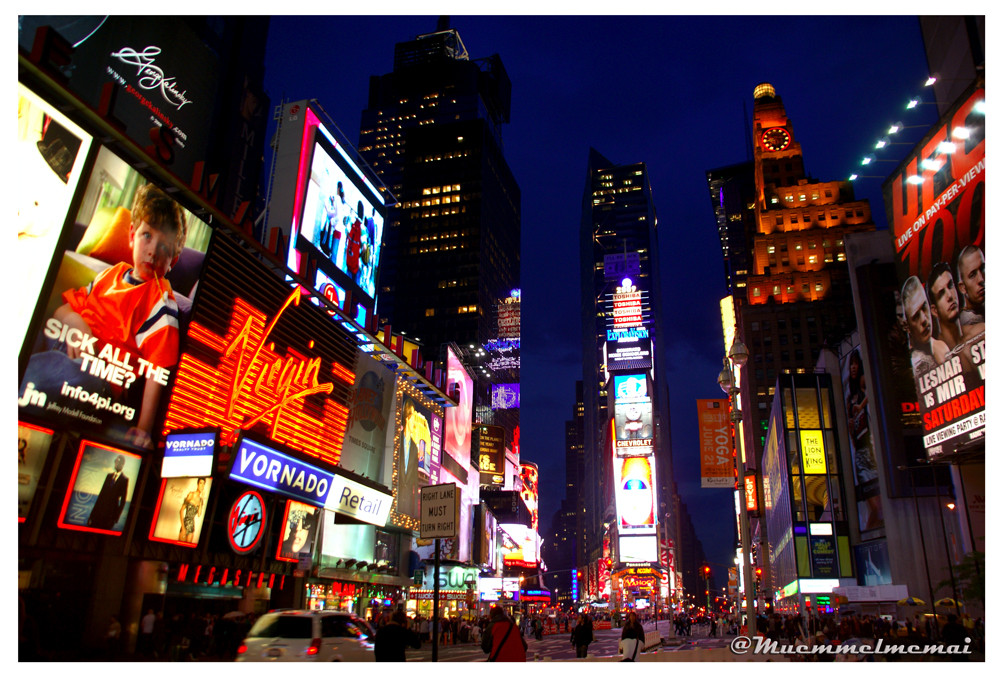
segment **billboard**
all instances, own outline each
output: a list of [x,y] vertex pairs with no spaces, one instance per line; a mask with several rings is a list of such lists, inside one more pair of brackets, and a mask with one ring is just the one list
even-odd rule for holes
[[53,437],[53,431],[41,427],[19,422],[18,427],[18,522],[24,522],[28,515],[51,444]]
[[648,369],[652,367],[652,344],[648,328],[650,323],[650,311],[648,291],[638,289],[629,277],[623,278],[613,293],[605,294],[605,314],[607,318],[605,352],[605,363],[609,372],[625,370]]
[[512,290],[512,295],[498,304],[497,308],[498,326],[498,335],[499,339],[519,339],[520,335],[520,315],[521,303],[520,290]]
[[30,356],[19,388],[19,409],[33,417],[91,430],[118,443],[151,449],[156,441],[153,426],[167,386],[176,369],[180,339],[189,318],[211,232],[209,227],[105,148],[101,149],[89,178],[67,247],[57,258],[58,271],[50,294],[41,297],[43,324],[30,345]]
[[500,487],[504,485],[504,473],[505,455],[504,451],[506,430],[501,426],[477,425],[479,460],[480,481],[486,485]]
[[132,497],[143,459],[139,455],[90,441],[82,440],[57,524],[62,528],[120,536],[129,514]]
[[733,444],[729,416],[729,402],[725,399],[698,399],[696,403],[698,420],[701,467],[701,488],[732,488],[734,484]]
[[520,406],[520,396],[519,383],[494,383],[492,386],[492,409],[496,410],[503,409],[518,409]]
[[395,389],[395,374],[376,360],[364,353],[359,353],[355,370],[356,377],[350,403],[348,428],[345,437],[339,465],[357,474],[376,480],[380,480],[390,415]]
[[632,375],[615,375],[613,379],[614,397],[614,442],[616,456],[648,455],[653,453],[654,425],[652,402],[649,396],[646,374],[634,374]]
[[623,564],[630,563],[654,563],[658,560],[657,541],[655,534],[638,536],[619,536],[619,562]]
[[447,381],[446,390],[449,396],[458,401],[457,405],[445,408],[445,434],[444,451],[463,469],[467,470],[470,464],[472,419],[474,394],[472,378],[467,372],[453,348],[449,346],[447,350]]
[[[19,16],[19,44],[30,52],[37,28],[49,24],[72,45],[65,86],[89,106],[120,122],[124,133],[183,181],[192,180],[196,163],[207,158],[220,82],[219,56],[182,19],[168,16],[101,16]],[[107,97],[113,86],[114,96]]]
[[206,432],[195,432],[175,433],[166,435],[163,457],[160,474],[161,478],[188,477],[206,477],[212,475],[214,468],[214,455],[218,440],[218,434],[215,430]]
[[164,423],[165,430],[219,428],[222,447],[235,445],[241,431],[249,431],[331,466],[338,464],[348,423],[350,396],[355,383],[356,347],[343,330],[310,302],[311,292],[301,286],[291,288],[227,233],[216,232],[202,279],[198,283],[199,294],[211,299],[211,303],[194,304],[184,349],[177,367],[173,390]]
[[162,480],[149,535],[149,540],[164,542],[187,547],[194,547],[198,545],[212,486],[212,477],[179,477]]
[[653,456],[642,457],[614,458],[613,463],[615,487],[615,495],[619,534],[655,533],[656,524],[655,465]]
[[840,361],[840,365],[848,427],[855,493],[860,533],[882,528],[884,524],[881,497],[879,472],[872,437],[872,426],[869,422],[868,390],[860,347],[853,347]]
[[396,452],[395,465],[396,512],[410,517],[415,520],[419,519],[419,492],[421,487],[430,484],[437,484],[440,476],[441,440],[441,417],[434,414],[432,410],[413,394],[400,392],[399,397],[399,426],[402,432],[398,437],[398,448]]
[[539,546],[537,532],[530,527],[519,524],[506,524],[500,523],[502,540],[501,547],[502,560],[505,567],[512,566],[530,567],[538,564],[538,554]]
[[313,549],[319,530],[323,509],[293,500],[288,500],[282,522],[281,538],[277,550],[276,559],[280,561],[295,562],[312,557]]
[[520,495],[531,516],[531,529],[537,532],[538,526],[539,489],[538,478],[538,466],[533,463],[524,462],[520,464],[520,469],[519,473],[521,481],[521,486]]
[[13,307],[13,335],[19,348],[26,338],[31,318],[64,225],[70,202],[80,181],[82,169],[92,138],[60,112],[18,82],[18,128],[13,161],[18,173],[18,189],[12,196],[17,206],[17,245],[13,253],[18,263],[18,283],[22,293],[9,295]]
[[985,398],[985,88],[973,85],[918,144],[910,155],[882,185],[894,242],[904,315],[910,341],[910,355],[923,424],[924,444],[929,460],[949,455],[977,441],[984,441],[986,419]]

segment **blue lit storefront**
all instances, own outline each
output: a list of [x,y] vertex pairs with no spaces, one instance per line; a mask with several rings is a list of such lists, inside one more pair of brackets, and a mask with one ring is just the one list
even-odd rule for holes
[[784,374],[779,376],[772,406],[769,429],[763,457],[763,504],[770,542],[770,570],[765,572],[762,591],[765,601],[773,600],[774,608],[780,612],[832,611],[834,587],[855,584],[855,576],[847,514],[843,471],[830,374]]

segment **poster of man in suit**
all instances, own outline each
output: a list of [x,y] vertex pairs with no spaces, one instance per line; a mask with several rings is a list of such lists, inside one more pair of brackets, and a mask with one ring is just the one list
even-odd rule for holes
[[86,441],[82,441],[70,489],[66,495],[58,525],[65,528],[111,533],[117,535],[123,531],[141,461],[140,455]]

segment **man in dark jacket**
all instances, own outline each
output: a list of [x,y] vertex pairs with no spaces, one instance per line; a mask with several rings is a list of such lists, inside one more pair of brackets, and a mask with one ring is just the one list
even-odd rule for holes
[[488,655],[487,662],[525,662],[527,645],[514,623],[504,612],[501,606],[494,606],[490,613],[490,622],[484,631],[481,645],[482,651]]
[[411,647],[418,650],[422,644],[416,633],[407,628],[408,619],[402,610],[396,610],[392,615],[390,620],[377,631],[374,644],[374,653],[376,662],[406,662],[406,648]]
[[580,616],[579,622],[573,630],[570,637],[571,644],[575,646],[576,650],[576,657],[586,659],[589,645],[594,639],[593,624],[588,614],[585,613]]

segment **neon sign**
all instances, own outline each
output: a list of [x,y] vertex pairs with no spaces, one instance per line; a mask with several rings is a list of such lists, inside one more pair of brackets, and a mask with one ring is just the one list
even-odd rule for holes
[[[239,430],[262,425],[271,439],[331,464],[339,462],[348,419],[348,408],[327,396],[317,402],[315,396],[330,395],[336,383],[326,379],[331,377],[349,386],[354,384],[354,373],[335,361],[325,370],[321,357],[310,357],[288,345],[281,355],[270,336],[289,306],[298,306],[304,292],[296,287],[271,319],[242,298],[236,298],[226,333],[220,336],[198,322],[191,322],[189,340],[204,347],[198,352],[218,355],[216,365],[195,357],[189,351],[181,355],[173,395],[164,425],[166,431],[180,428],[217,427],[221,429],[221,445],[232,446]],[[314,348],[314,341],[309,340],[308,348]]]

